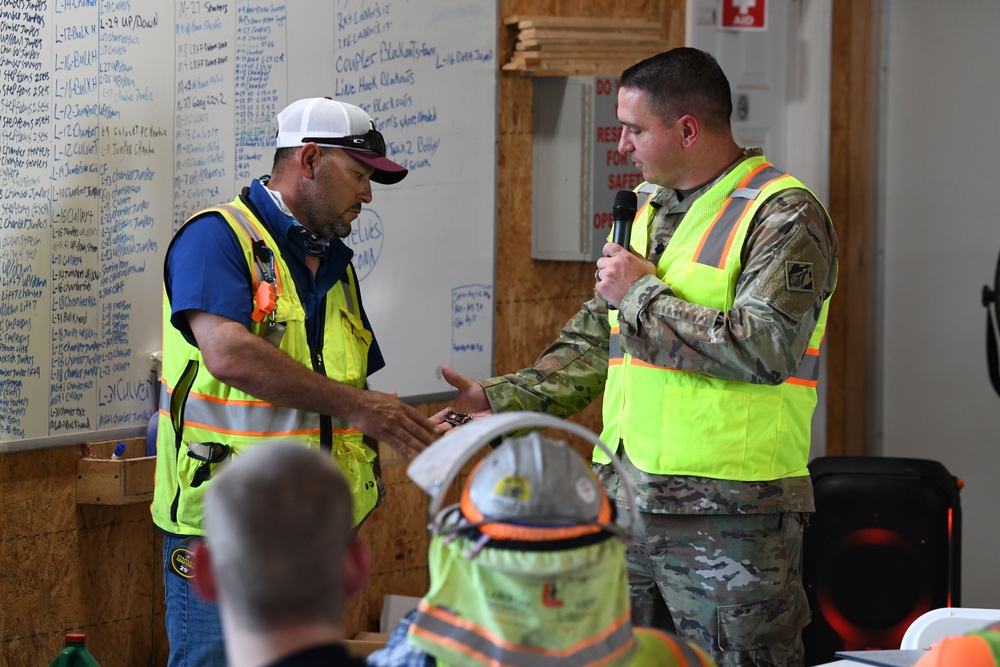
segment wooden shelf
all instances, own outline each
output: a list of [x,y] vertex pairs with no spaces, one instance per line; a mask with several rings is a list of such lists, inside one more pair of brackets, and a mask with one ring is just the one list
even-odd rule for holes
[[83,458],[78,461],[76,497],[78,504],[119,505],[152,501],[156,456],[117,459],[116,460]]

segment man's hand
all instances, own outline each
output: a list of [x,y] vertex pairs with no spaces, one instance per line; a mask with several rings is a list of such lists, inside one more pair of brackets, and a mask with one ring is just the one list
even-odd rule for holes
[[345,417],[364,434],[384,442],[406,458],[412,458],[438,437],[434,424],[412,407],[398,400],[395,395],[360,389],[331,379],[293,360],[286,354],[260,337],[253,334],[240,323],[215,315],[199,311],[188,311],[187,317],[209,371],[217,380],[268,402],[317,413]]
[[478,382],[468,379],[454,371],[450,366],[444,365],[441,369],[443,378],[452,386],[459,390],[459,394],[451,405],[432,416],[431,421],[438,433],[444,433],[456,427],[456,423],[445,419],[446,413],[451,412],[463,413],[469,415],[474,419],[478,417],[485,417],[493,414],[483,386]]
[[362,433],[388,445],[405,458],[410,459],[421,452],[439,436],[432,421],[424,417],[414,408],[398,400],[395,393],[388,394],[369,390],[359,392],[358,407],[347,417]]
[[597,260],[596,282],[595,289],[607,302],[611,306],[618,308],[628,291],[642,276],[655,273],[655,265],[634,252],[626,249],[612,242],[608,242],[603,249],[604,256]]

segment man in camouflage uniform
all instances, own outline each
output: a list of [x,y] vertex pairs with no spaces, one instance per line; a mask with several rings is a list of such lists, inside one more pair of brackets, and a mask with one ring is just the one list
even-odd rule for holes
[[[801,630],[810,618],[801,578],[802,529],[815,504],[808,470],[809,424],[814,407],[819,347],[837,274],[837,240],[825,207],[801,183],[766,164],[760,150],[740,148],[733,139],[729,120],[732,110],[729,82],[713,57],[695,49],[680,47],[628,67],[619,81],[618,116],[623,128],[618,151],[629,154],[647,182],[637,189],[642,199],[628,250],[609,242],[597,264],[595,293],[530,369],[474,383],[445,367],[445,378],[461,392],[453,404],[433,418],[443,431],[479,414],[530,409],[560,416],[575,414],[604,392],[604,442],[617,442],[628,475],[637,488],[643,526],[628,553],[634,623],[667,629],[702,643],[720,666],[803,665]],[[611,494],[623,501],[616,474],[595,451],[595,468]]]

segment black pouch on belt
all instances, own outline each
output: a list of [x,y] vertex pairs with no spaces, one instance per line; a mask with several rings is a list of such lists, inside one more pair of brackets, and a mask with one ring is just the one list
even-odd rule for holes
[[188,450],[188,456],[204,463],[198,467],[192,480],[191,487],[196,488],[205,482],[211,479],[211,469],[210,464],[220,463],[230,455],[231,450],[230,446],[218,443],[205,443],[189,442],[187,446]]

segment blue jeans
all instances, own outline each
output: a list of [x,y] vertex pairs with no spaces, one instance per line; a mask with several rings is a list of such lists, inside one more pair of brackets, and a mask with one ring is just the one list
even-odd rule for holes
[[169,566],[170,554],[182,538],[163,535],[163,571],[166,607],[165,621],[169,646],[168,667],[226,667],[223,631],[217,605],[203,601],[198,597],[188,580],[175,573]]

